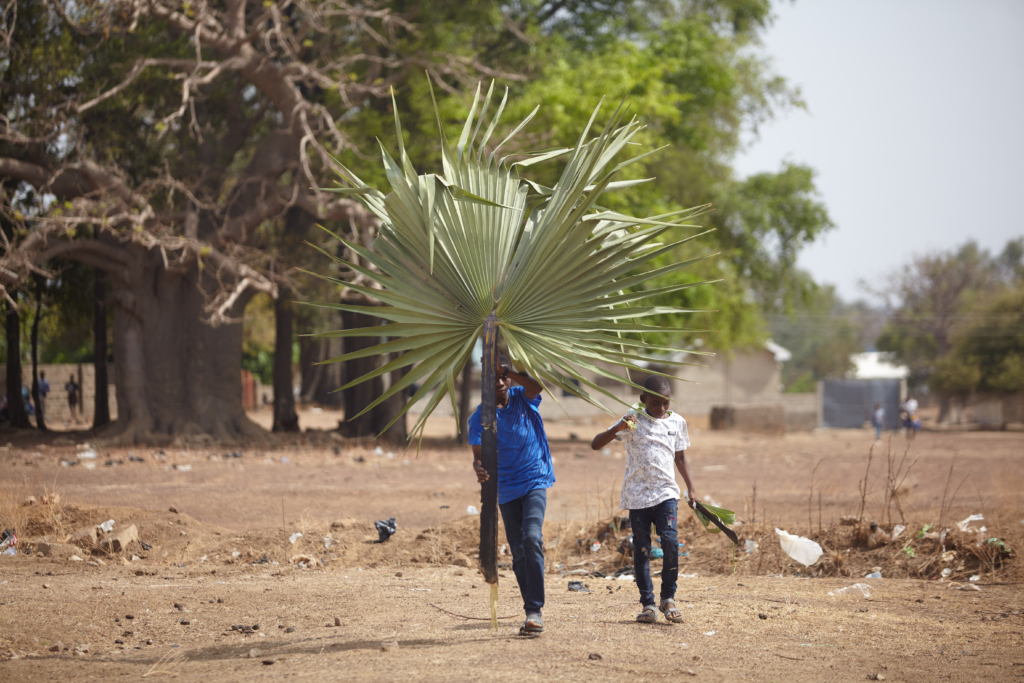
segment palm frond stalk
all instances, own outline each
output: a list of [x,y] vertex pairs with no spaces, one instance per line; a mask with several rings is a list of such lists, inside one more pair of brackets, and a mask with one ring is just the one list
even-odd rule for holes
[[[345,185],[327,190],[356,195],[382,222],[371,249],[338,237],[356,257],[351,262],[320,251],[380,286],[368,287],[321,275],[339,286],[380,300],[383,306],[326,303],[321,306],[375,316],[387,321],[385,325],[325,333],[319,336],[385,338],[389,340],[324,362],[337,362],[381,354],[394,354],[391,360],[340,388],[345,389],[393,370],[412,366],[363,412],[416,383],[420,384],[395,419],[421,401],[426,402],[409,436],[421,439],[427,418],[447,395],[458,422],[454,383],[482,334],[484,342],[482,389],[482,463],[491,476],[482,488],[480,565],[486,581],[497,586],[497,463],[495,369],[500,335],[516,368],[602,408],[597,393],[625,405],[620,398],[588,377],[584,371],[641,388],[630,379],[629,370],[653,372],[638,365],[654,353],[673,353],[676,349],[644,343],[644,332],[683,332],[641,322],[659,314],[695,312],[690,309],[639,304],[644,298],[677,292],[706,283],[686,282],[644,290],[644,283],[690,265],[691,260],[631,274],[646,263],[703,234],[689,221],[708,207],[704,206],[646,218],[631,217],[598,205],[602,193],[652,180],[612,180],[622,169],[656,150],[612,164],[642,127],[635,117],[626,122],[621,105],[597,136],[590,135],[600,107],[596,108],[574,147],[501,157],[497,153],[534,117],[536,109],[496,146],[488,147],[506,104],[507,90],[481,137],[480,133],[494,93],[492,83],[477,117],[480,87],[454,149],[445,136],[438,114],[443,168],[440,174],[417,174],[407,156],[396,108],[395,120],[399,154],[397,161],[380,145],[391,192],[385,195],[339,164]],[[519,175],[532,164],[564,157],[565,168],[554,187],[545,187]],[[661,243],[658,239],[682,228],[689,234]],[[659,364],[690,365],[682,361],[659,359]]]

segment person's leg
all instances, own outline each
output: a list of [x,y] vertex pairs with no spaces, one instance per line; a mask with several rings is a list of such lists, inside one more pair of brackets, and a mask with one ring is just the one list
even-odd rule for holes
[[520,586],[524,601],[525,612],[529,615],[540,615],[545,601],[543,536],[542,530],[546,507],[546,489],[541,488],[534,490],[522,497],[522,532],[523,576],[525,580],[520,579]]
[[525,559],[523,549],[523,536],[522,532],[523,518],[523,498],[518,498],[503,504],[499,505],[509,547],[513,560],[512,565],[525,605],[526,595],[524,588],[527,580],[525,572]]
[[876,424],[875,426],[876,434],[876,440],[880,440],[881,438],[881,432],[882,428],[880,424]]
[[630,510],[629,516],[633,537],[633,546],[635,579],[640,595],[642,605],[655,605],[653,586],[650,575],[649,563],[651,544],[650,527],[654,520],[653,508],[643,508],[635,510]]
[[655,527],[660,538],[663,551],[663,562],[661,588],[660,594],[661,600],[674,599],[677,587],[678,569],[678,547],[677,524],[678,500],[672,499],[661,502],[655,509]]

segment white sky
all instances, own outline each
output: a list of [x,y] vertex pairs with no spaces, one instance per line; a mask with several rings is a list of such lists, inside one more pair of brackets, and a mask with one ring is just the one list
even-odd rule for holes
[[737,160],[736,167],[742,175],[777,170],[785,159],[808,164],[818,172],[816,182],[836,228],[800,255],[799,264],[821,282],[835,284],[843,299],[868,298],[858,283],[891,271],[915,253],[949,249],[972,237],[989,250],[1000,251],[1007,240],[1024,234],[1024,0],[801,0],[776,7],[776,22],[766,35],[764,48],[780,74],[801,88],[808,110],[789,111],[761,128],[760,137]]

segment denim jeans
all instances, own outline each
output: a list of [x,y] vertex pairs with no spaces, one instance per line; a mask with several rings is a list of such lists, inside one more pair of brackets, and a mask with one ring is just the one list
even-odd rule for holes
[[525,611],[529,614],[540,614],[545,600],[544,571],[544,562],[542,529],[546,505],[546,489],[540,488],[499,506],[509,546],[513,560],[512,566],[523,598]]
[[678,552],[677,521],[678,499],[670,499],[648,508],[630,510],[629,517],[633,535],[635,580],[641,595],[641,605],[657,604],[654,598],[654,588],[650,574],[651,524],[655,526],[664,553],[662,570],[661,599],[674,599],[677,587],[678,569]]
[[876,436],[876,440],[880,440],[881,438],[882,426],[881,424],[876,424],[875,426]]

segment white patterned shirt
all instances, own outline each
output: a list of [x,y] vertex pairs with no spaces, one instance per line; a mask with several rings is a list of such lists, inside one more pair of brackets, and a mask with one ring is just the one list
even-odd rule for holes
[[615,439],[624,442],[627,456],[625,473],[620,498],[621,509],[632,510],[652,507],[666,500],[681,498],[681,493],[675,477],[675,453],[689,448],[689,442],[686,421],[677,413],[672,412],[662,419],[656,419],[639,410],[636,414],[637,429],[625,430],[616,434]]

